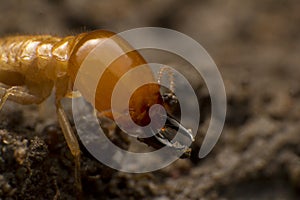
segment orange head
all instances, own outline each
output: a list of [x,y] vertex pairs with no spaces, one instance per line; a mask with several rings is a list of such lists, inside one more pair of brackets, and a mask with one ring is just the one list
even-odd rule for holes
[[[70,77],[73,84],[78,83],[74,85],[75,89],[79,90],[85,99],[91,102],[97,110],[99,112],[110,113],[111,109],[111,102],[114,88],[121,79],[124,74],[137,67],[142,65],[146,65],[146,62],[142,56],[136,51],[123,39],[108,31],[98,31],[100,30],[81,34],[75,37],[75,45],[72,51],[69,62],[68,71]],[[137,88],[132,94],[129,100],[129,112],[132,119],[135,123],[141,126],[147,125],[151,120],[149,116],[149,110],[152,105],[157,104],[164,105],[165,103],[160,92],[160,88],[159,84],[156,84],[152,71],[149,67],[144,67],[143,70],[134,76],[126,79],[123,84],[125,89],[122,90],[119,99],[119,104],[124,103],[121,95],[127,93],[126,88],[143,79],[143,82],[151,83]],[[167,122],[173,126],[173,129],[183,128],[176,120],[171,119],[168,115]],[[80,69],[83,64],[89,66],[87,71],[82,72],[83,78],[78,80],[77,76]],[[164,145],[168,145],[169,140],[160,134],[160,138],[156,138]],[[98,81],[95,89],[91,89],[91,83],[88,81],[94,81]],[[184,130],[185,134],[192,139],[191,134],[185,128]],[[101,71],[101,77],[94,77],[97,71]],[[170,128],[165,126],[161,131],[162,133]],[[86,58],[91,55],[95,57],[90,57],[88,64]],[[151,144],[153,142],[148,142],[151,146],[158,146]],[[112,118],[112,114],[107,116]],[[142,140],[146,142],[150,140]]]

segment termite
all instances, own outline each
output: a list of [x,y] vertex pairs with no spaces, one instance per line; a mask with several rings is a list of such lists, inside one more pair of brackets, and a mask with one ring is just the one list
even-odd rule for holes
[[[62,98],[68,97],[72,97],[74,82],[79,69],[86,56],[100,43],[116,35],[115,33],[103,30],[99,30],[80,34],[75,36],[59,37],[48,35],[24,36],[11,36],[0,39],[0,82],[6,86],[1,88],[5,94],[1,97],[0,110],[8,99],[20,104],[39,104],[49,97],[54,87],[55,91],[55,103],[58,120],[68,146],[75,160],[75,182],[78,192],[82,191],[80,172],[80,150],[77,138],[72,129],[66,114],[61,104]],[[127,52],[113,62],[106,68],[97,86],[94,104],[95,108],[99,113],[104,112],[107,117],[113,118],[108,112],[111,108],[111,99],[113,88],[121,77],[129,70],[140,65],[146,64],[145,59],[124,40],[120,37],[114,37],[111,42],[112,46],[106,46],[104,50],[108,53],[122,49]],[[137,90],[130,99],[129,105],[130,115],[133,121],[137,124],[143,126],[150,122],[148,112],[151,106],[155,104],[163,105],[167,111],[176,103],[176,97],[172,91],[168,91],[163,94],[160,93],[160,84],[149,84]],[[159,148],[164,144],[170,147],[177,148],[166,135],[174,134],[180,127],[182,134],[193,140],[193,137],[188,129],[185,129],[178,121],[168,114],[165,125],[157,132],[153,138],[148,140],[144,138],[142,141],[154,147]],[[89,99],[91,95],[85,82],[78,89],[84,98]],[[146,70],[143,76],[153,77],[151,70]],[[99,55],[99,59],[105,59],[105,55]],[[190,150],[185,150],[184,154],[188,154]],[[164,70],[162,70],[159,77],[161,77]],[[128,48],[133,50],[127,53]],[[171,81],[172,88],[175,84]],[[104,67],[99,64],[99,68]]]

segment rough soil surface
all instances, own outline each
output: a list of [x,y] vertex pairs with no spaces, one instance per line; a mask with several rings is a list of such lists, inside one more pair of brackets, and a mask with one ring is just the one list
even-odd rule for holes
[[[179,160],[162,170],[145,174],[129,174],[110,169],[97,161],[82,147],[82,175],[84,199],[153,199],[157,200],[184,199],[300,199],[300,86],[299,82],[300,72],[300,61],[299,57],[300,47],[300,2],[296,0],[267,0],[241,1],[237,0],[223,1],[185,1],[165,0],[140,1],[126,0],[106,1],[54,0],[10,1],[0,0],[0,35],[48,33],[60,35],[75,34],[85,30],[104,29],[118,32],[132,28],[146,26],[159,26],[178,30],[192,37],[205,47],[218,66],[225,83],[228,105],[226,123],[221,137],[214,149],[205,159],[199,160],[196,155],[209,122],[210,101],[206,90],[201,81],[194,83],[201,107],[201,127],[193,148],[194,152],[191,159]],[[0,199],[75,199],[75,193],[72,157],[57,124],[54,109],[49,101],[46,107],[28,106],[20,106],[8,101],[0,114]],[[128,149],[128,140],[111,134],[110,139]]]

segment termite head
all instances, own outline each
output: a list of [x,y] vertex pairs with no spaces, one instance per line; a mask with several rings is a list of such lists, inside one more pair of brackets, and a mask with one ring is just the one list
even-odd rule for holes
[[[155,148],[159,148],[166,146],[179,151],[185,157],[189,155],[190,151],[188,146],[172,140],[177,132],[193,142],[193,135],[177,121],[175,116],[171,111],[179,108],[179,103],[174,93],[170,91],[161,92],[161,86],[155,82],[154,77],[151,69],[147,65],[143,57],[128,44],[125,40],[111,32],[103,31],[93,31],[95,32],[85,33],[77,36],[70,58],[68,67],[70,79],[74,89],[78,90],[86,100],[93,104],[97,111],[101,113],[113,110],[112,106],[113,92],[118,82],[122,82],[124,87],[119,93],[116,104],[122,108],[128,108],[128,104],[125,104],[124,97],[129,93],[127,89],[139,82],[141,78],[145,82],[153,84],[147,84],[137,89],[130,98],[129,103],[129,113],[132,120],[139,126],[145,126],[152,120],[148,113],[152,105],[159,104],[166,110],[165,123],[161,128],[152,130],[153,137],[147,138],[141,138],[140,140]],[[133,69],[142,65],[146,66],[136,74],[133,74],[124,79],[124,75]],[[107,117],[116,120],[115,116],[107,114]],[[96,85],[93,91],[91,85]],[[99,77],[97,72],[101,72]],[[158,114],[154,117],[160,117]]]

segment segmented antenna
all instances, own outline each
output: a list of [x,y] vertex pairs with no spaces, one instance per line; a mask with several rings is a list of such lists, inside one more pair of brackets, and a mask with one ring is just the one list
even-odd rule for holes
[[159,85],[161,82],[162,77],[165,72],[168,75],[170,84],[170,89],[172,93],[175,93],[175,89],[174,76],[174,72],[173,72],[171,67],[164,65],[160,70],[158,74],[158,79],[157,81]]

